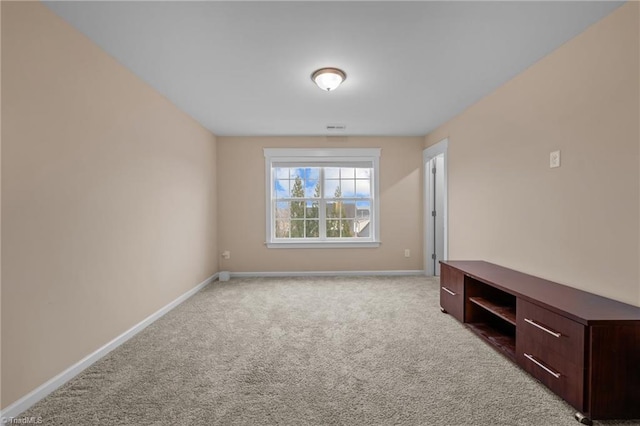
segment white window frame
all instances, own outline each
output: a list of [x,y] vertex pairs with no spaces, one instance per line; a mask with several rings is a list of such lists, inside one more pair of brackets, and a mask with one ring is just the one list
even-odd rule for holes
[[[323,149],[305,148],[264,148],[265,162],[266,212],[266,247],[271,248],[356,248],[379,247],[380,243],[379,165],[381,148],[327,148]],[[275,221],[273,216],[274,178],[273,164],[289,163],[293,165],[301,163],[311,163],[320,167],[339,166],[340,163],[353,163],[355,162],[369,162],[372,168],[371,193],[372,206],[370,234],[369,238],[350,238],[340,239],[334,238],[328,239],[324,238],[302,239],[298,238],[289,240],[275,238]]]

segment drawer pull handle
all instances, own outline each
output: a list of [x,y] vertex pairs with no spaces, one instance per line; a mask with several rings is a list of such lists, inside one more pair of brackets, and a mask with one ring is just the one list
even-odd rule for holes
[[553,371],[538,361],[531,355],[524,353],[524,356],[541,368],[556,378],[560,378],[561,374]]
[[561,337],[562,335],[563,334],[552,331],[541,325],[530,319],[526,318],[523,320],[528,323],[552,335],[557,338]]
[[453,296],[457,295],[456,294],[456,293],[443,286],[441,288],[448,293]]

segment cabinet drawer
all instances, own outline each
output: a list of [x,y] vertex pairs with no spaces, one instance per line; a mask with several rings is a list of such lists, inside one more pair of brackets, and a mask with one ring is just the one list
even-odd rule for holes
[[518,343],[516,358],[517,363],[525,370],[565,400],[579,411],[584,411],[584,403],[583,396],[585,377],[585,372],[582,366],[574,364],[556,352],[547,351],[542,343],[533,340]]
[[461,322],[464,322],[464,300],[463,296],[464,290],[464,274],[458,270],[443,264],[441,266],[440,291],[440,304],[441,308]]
[[441,264],[441,277],[440,282],[441,286],[446,288],[451,291],[457,293],[462,293],[464,288],[464,274],[460,271],[445,264]]
[[560,359],[564,359],[582,369],[585,361],[585,326],[579,323],[521,299],[517,299],[516,313],[517,318],[516,337],[517,352],[521,352],[517,346],[526,342],[535,342],[538,347],[546,353],[550,352],[559,355]]

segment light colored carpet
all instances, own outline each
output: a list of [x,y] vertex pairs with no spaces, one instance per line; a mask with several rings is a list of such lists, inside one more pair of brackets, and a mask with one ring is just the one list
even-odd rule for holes
[[[27,411],[23,416],[41,416],[45,424],[68,425],[449,425],[538,425],[577,426],[573,409],[450,317],[439,311],[438,280],[419,277],[300,278],[236,279],[226,282],[216,281]],[[602,422],[602,424],[639,424],[628,422]]]

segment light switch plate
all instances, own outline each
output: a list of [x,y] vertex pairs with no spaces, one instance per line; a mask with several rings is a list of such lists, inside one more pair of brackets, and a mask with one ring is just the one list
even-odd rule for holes
[[557,151],[550,152],[549,163],[550,168],[555,168],[560,167],[560,152],[558,149]]

